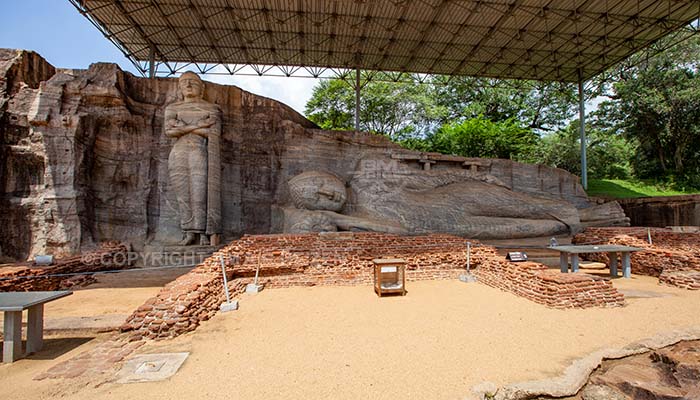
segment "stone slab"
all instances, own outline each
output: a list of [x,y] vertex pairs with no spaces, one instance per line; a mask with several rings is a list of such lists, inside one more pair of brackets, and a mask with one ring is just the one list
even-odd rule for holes
[[48,291],[46,292],[14,292],[0,293],[0,311],[22,311],[32,306],[52,301],[73,294],[69,291]]
[[126,361],[117,375],[117,382],[122,384],[142,382],[152,382],[166,380],[176,373],[189,355],[188,351],[180,353],[143,354],[135,356]]
[[642,248],[626,246],[614,245],[571,245],[569,246],[556,246],[550,247],[551,249],[565,253],[574,253],[578,254],[585,253],[614,252],[628,252],[639,251],[643,250]]

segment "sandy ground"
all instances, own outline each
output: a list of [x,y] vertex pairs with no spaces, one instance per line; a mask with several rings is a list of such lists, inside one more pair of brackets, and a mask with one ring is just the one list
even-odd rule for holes
[[[97,282],[88,286],[73,290],[73,295],[45,304],[45,328],[48,332],[55,330],[81,330],[96,331],[112,329],[121,325],[126,318],[147,299],[156,295],[166,283],[170,282],[190,270],[185,268],[165,270],[133,270],[116,274],[100,274],[96,275]],[[3,313],[0,313],[0,327],[3,321]],[[25,322],[27,318],[25,310],[23,318]]]
[[622,346],[634,341],[679,328],[700,325],[700,293],[659,286],[654,278],[636,276],[631,279],[614,279],[615,287],[638,294],[629,299],[627,307],[614,309],[552,310],[515,296],[480,284],[467,284],[456,281],[410,282],[407,297],[377,298],[370,287],[325,287],[266,290],[259,294],[243,296],[240,311],[217,315],[193,333],[169,341],[145,345],[138,353],[189,351],[191,355],[176,375],[165,382],[128,384],[105,383],[98,386],[79,380],[32,382],[31,377],[80,350],[90,347],[103,338],[98,337],[52,360],[61,344],[56,342],[32,358],[0,367],[0,382],[8,398],[34,399],[59,396],[71,399],[103,398],[196,399],[392,399],[397,398],[464,399],[474,385],[486,381],[503,384],[558,375],[573,360],[603,347]]

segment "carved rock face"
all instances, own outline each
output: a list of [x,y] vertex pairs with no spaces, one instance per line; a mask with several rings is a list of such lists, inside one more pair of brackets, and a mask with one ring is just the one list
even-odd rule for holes
[[296,207],[300,209],[315,210],[324,210],[338,212],[342,210],[345,204],[347,197],[346,189],[344,182],[332,174],[315,171],[310,171],[299,174],[289,180],[289,188],[292,199]]

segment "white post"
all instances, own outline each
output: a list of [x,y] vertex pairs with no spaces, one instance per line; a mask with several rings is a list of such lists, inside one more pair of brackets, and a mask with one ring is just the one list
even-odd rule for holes
[[476,282],[477,280],[476,276],[473,276],[470,271],[471,267],[471,242],[466,242],[467,247],[466,252],[466,274],[459,274],[459,280],[466,283]]
[[259,274],[261,266],[261,255],[262,251],[259,251],[258,254],[256,271],[255,275],[254,282],[247,285],[246,288],[246,293],[258,293],[263,289],[262,285],[259,285],[258,281],[259,279]]
[[254,282],[255,285],[258,286],[258,280],[260,268],[260,263],[259,261],[256,270],[256,272]]
[[152,79],[155,77],[155,51],[153,47],[154,46],[151,46],[149,54],[149,78]]
[[360,130],[360,101],[361,97],[360,76],[360,69],[356,68],[355,91],[355,130],[358,131]]
[[579,104],[580,126],[581,154],[581,181],[583,188],[587,190],[588,186],[587,169],[587,156],[586,151],[587,143],[585,129],[585,113],[584,90],[584,84],[581,71],[579,70],[578,92],[579,96]]
[[223,279],[225,294],[227,304],[231,304],[229,290],[227,282],[227,278],[225,269],[225,265],[224,260],[222,255],[220,259],[222,270]]

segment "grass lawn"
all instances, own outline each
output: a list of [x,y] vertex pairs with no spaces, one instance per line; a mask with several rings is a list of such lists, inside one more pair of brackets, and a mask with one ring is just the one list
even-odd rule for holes
[[587,192],[589,196],[613,198],[628,198],[678,195],[695,194],[700,193],[700,190],[682,191],[673,190],[660,184],[650,182],[607,179],[590,179]]

